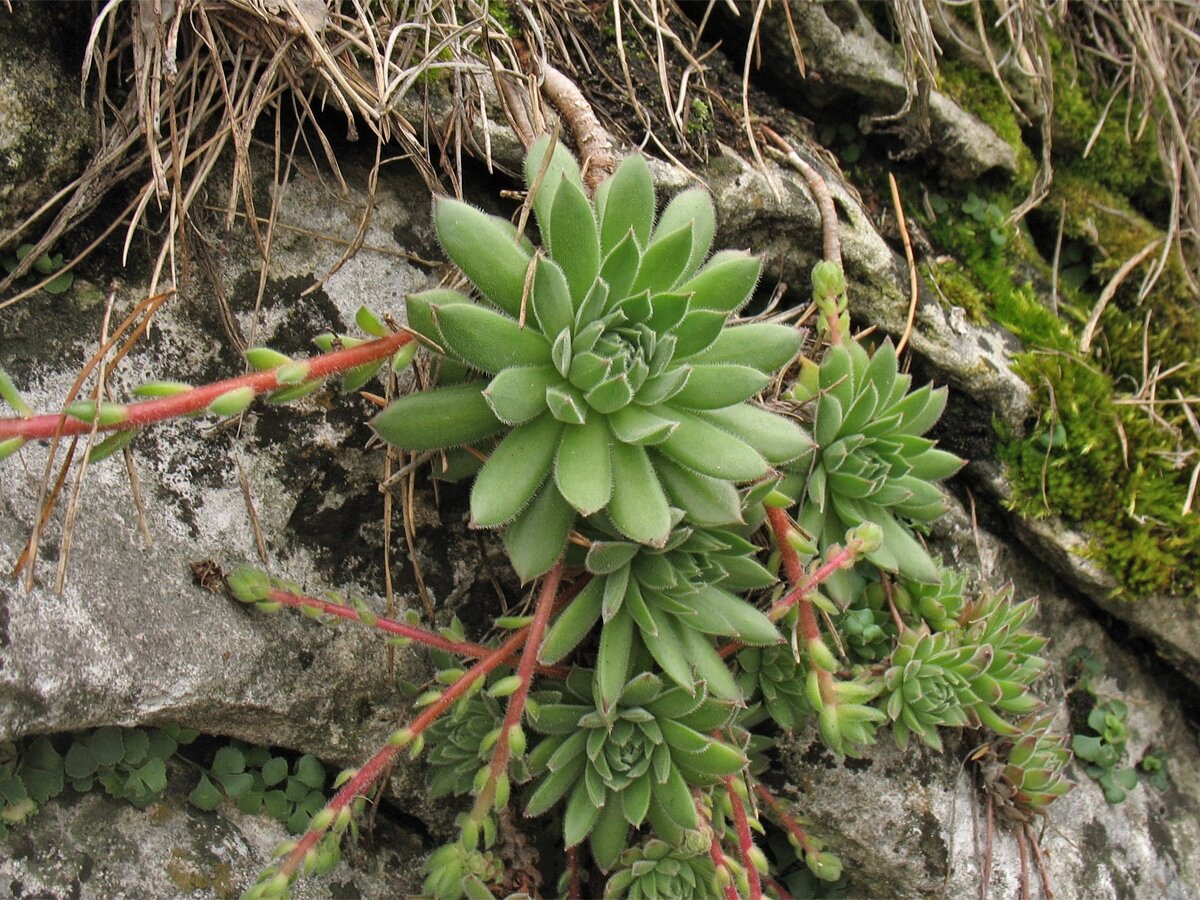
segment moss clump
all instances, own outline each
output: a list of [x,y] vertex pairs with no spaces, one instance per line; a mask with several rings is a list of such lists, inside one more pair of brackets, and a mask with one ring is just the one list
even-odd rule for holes
[[1021,125],[1014,110],[993,78],[974,67],[956,60],[940,62],[938,86],[945,93],[991,128],[997,136],[1011,146],[1016,155],[1017,167],[1013,184],[1016,191],[1024,193],[1031,188],[1039,165],[1023,139]]
[[1147,212],[1168,209],[1169,201],[1157,152],[1156,129],[1151,119],[1140,136],[1135,135],[1141,110],[1131,109],[1128,99],[1123,95],[1113,100],[1102,127],[1085,158],[1083,153],[1111,97],[1111,91],[1095,89],[1068,53],[1056,52],[1054,70],[1054,102],[1053,125],[1056,177],[1062,174],[1072,175],[1094,185],[1100,185],[1136,201],[1139,207]]
[[[1134,598],[1155,593],[1192,595],[1200,586],[1200,518],[1181,515],[1188,471],[1174,469],[1167,455],[1170,443],[1137,407],[1115,403],[1112,378],[1083,361],[1063,354],[1028,353],[1018,358],[1014,368],[1032,385],[1045,413],[1030,439],[1016,439],[1009,435],[1001,444],[998,455],[1007,464],[1014,492],[1012,506],[1023,515],[1034,518],[1056,515],[1092,536],[1089,553],[1120,582],[1123,596]],[[1130,456],[1126,460],[1120,432],[1128,443]],[[1053,436],[1058,424],[1063,431]]]

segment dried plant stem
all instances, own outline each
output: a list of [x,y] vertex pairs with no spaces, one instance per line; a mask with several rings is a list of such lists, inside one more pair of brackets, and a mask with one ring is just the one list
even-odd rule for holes
[[893,174],[889,171],[888,176],[890,192],[905,253],[910,283],[910,303],[904,330],[897,344],[896,351],[897,357],[901,354],[908,343],[912,330],[919,298],[919,286],[918,275],[911,241],[897,183]]
[[842,265],[842,260],[836,208],[827,184],[818,171],[798,154],[789,142],[768,126],[761,124],[760,129],[765,137],[780,151],[782,158],[802,175],[818,207],[822,225],[823,249],[824,259]]
[[763,895],[760,874],[753,858],[754,843],[745,809],[741,796],[737,791],[733,776],[724,776],[723,781],[732,812],[738,839],[739,853],[748,878],[750,900],[762,900]]
[[491,763],[487,782],[476,798],[471,816],[474,821],[479,822],[486,816],[495,799],[498,781],[506,775],[511,752],[510,736],[515,729],[519,729],[536,666],[536,660],[557,594],[563,568],[561,560],[545,576],[537,604],[534,618],[529,627],[529,636],[524,647],[517,673],[520,682],[518,688],[510,697]]
[[[99,430],[124,430],[203,411],[217,398],[234,389],[248,386],[258,395],[289,386],[278,381],[277,369],[229,379],[196,388],[181,394],[128,404],[125,417],[118,422],[100,426]],[[411,332],[400,332],[384,338],[314,357],[308,361],[307,381],[324,378],[389,356],[412,340]],[[87,434],[92,428],[91,422],[67,417],[65,412],[25,418],[0,419],[0,440],[18,437],[28,440],[48,439],[59,436]]]

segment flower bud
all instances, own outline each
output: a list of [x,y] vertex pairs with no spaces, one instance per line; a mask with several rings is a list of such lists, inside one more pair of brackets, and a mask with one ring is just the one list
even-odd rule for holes
[[226,584],[234,598],[240,602],[247,603],[258,603],[267,599],[271,589],[270,579],[265,572],[248,566],[240,566],[226,578]]

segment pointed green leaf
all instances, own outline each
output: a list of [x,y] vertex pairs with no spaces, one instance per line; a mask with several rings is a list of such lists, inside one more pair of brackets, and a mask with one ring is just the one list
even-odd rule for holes
[[535,198],[534,207],[539,225],[545,230],[550,220],[551,209],[558,186],[562,183],[564,178],[582,190],[583,186],[579,166],[573,155],[561,141],[556,141],[551,145],[553,135],[543,134],[536,139],[527,152],[524,165],[525,186],[532,191],[537,176],[542,173],[540,186]]
[[630,404],[607,417],[613,433],[620,442],[647,446],[660,443],[667,438],[676,426],[676,420],[659,415],[640,405]]
[[434,317],[434,307],[444,307],[456,304],[474,304],[469,298],[456,291],[448,289],[435,289],[427,291],[411,294],[406,297],[406,324],[410,329],[445,351],[444,340],[438,330]]
[[575,310],[566,277],[560,267],[552,260],[542,256],[537,262],[531,294],[534,316],[543,335],[549,338],[558,335],[573,326]]
[[708,637],[693,629],[680,627],[679,636],[690,661],[695,670],[695,677],[705,682],[712,696],[730,700],[738,700],[741,696],[727,663],[722,659],[713,647]]
[[628,612],[620,611],[603,625],[597,659],[596,682],[600,703],[606,709],[612,708],[618,701],[627,679],[634,623]]
[[612,446],[613,493],[608,508],[614,523],[621,532],[635,541],[660,545],[666,541],[671,529],[671,516],[664,492],[645,450],[635,445],[617,443]]
[[613,413],[630,403],[633,398],[633,389],[627,377],[623,374],[602,382],[586,392],[585,397],[588,404],[599,413],[606,415]]
[[668,204],[657,223],[655,234],[667,235],[686,225],[691,225],[692,241],[689,256],[679,276],[680,279],[689,278],[708,254],[715,232],[715,210],[708,192],[698,187],[679,192]]
[[548,665],[556,663],[567,655],[588,635],[600,617],[600,607],[602,592],[602,579],[592,579],[550,626],[539,650],[539,662]]
[[560,382],[547,388],[545,392],[545,402],[554,417],[565,424],[577,426],[582,425],[587,421],[588,406],[580,392],[574,386]]
[[672,505],[682,509],[686,512],[689,521],[702,525],[721,525],[742,522],[741,502],[737,491],[728,480],[713,478],[676,463],[664,456],[656,454],[653,462]]
[[564,817],[564,844],[569,847],[577,845],[590,833],[599,815],[600,807],[595,806],[587,791],[585,781],[580,781],[573,790],[568,800]]
[[610,179],[604,185],[602,206],[599,191],[597,204],[601,225],[601,242],[606,252],[616,246],[632,231],[641,247],[645,247],[649,242],[655,211],[655,193],[652,177],[644,158],[639,154],[631,154],[624,159]]
[[912,467],[911,476],[926,481],[939,481],[955,474],[965,465],[965,461],[954,454],[938,449],[931,449],[910,460]]
[[555,481],[564,498],[583,515],[589,515],[603,508],[611,498],[613,481],[608,429],[602,416],[591,416],[588,422],[578,426],[565,426],[557,451],[554,468]]
[[505,529],[504,544],[514,569],[524,583],[550,570],[562,555],[575,519],[575,510],[564,500],[552,481],[547,481],[533,502]]
[[514,318],[519,315],[531,253],[516,242],[508,222],[486,214],[463,202],[448,197],[440,197],[434,200],[434,220],[436,232],[445,252],[487,299]]
[[601,811],[593,827],[590,842],[593,858],[602,871],[607,872],[615,866],[627,843],[628,827],[624,815],[623,804],[613,797]]
[[532,328],[523,328],[513,319],[474,304],[456,304],[451,306],[434,308],[434,316],[446,348],[469,364],[491,374],[495,374],[511,366],[538,366],[551,364],[550,345],[546,338]]
[[737,437],[752,447],[772,464],[779,464],[791,462],[812,451],[815,445],[804,429],[792,420],[747,403],[741,403],[727,408],[703,413],[704,418]]
[[744,401],[756,394],[771,381],[771,377],[757,369],[746,366],[725,364],[721,365],[696,365],[692,367],[692,374],[686,385],[673,399],[673,404],[692,409],[710,410],[724,408]]
[[695,695],[696,687],[686,649],[679,635],[686,627],[678,624],[673,617],[650,604],[648,610],[656,626],[657,638],[645,641],[645,645],[665,674],[689,695]]
[[739,311],[752,297],[761,272],[762,260],[743,251],[721,251],[713,257],[695,277],[679,286],[679,293],[691,293],[691,308],[696,309],[708,309],[730,314]]
[[766,473],[768,466],[765,460],[745,442],[703,419],[680,410],[674,410],[679,424],[664,441],[655,447],[655,451],[683,465],[707,475],[732,481],[750,481]]
[[546,411],[546,390],[552,386],[562,383],[562,378],[552,366],[515,366],[503,370],[491,381],[483,392],[483,396],[497,418],[509,426],[522,424]]
[[643,254],[640,267],[631,290],[635,293],[645,290],[655,293],[671,290],[683,274],[691,253],[693,229],[690,222],[668,234],[656,235]]
[[425,451],[472,443],[503,429],[503,424],[494,414],[481,392],[478,384],[465,384],[411,394],[394,402],[371,422],[372,426],[384,440],[393,445],[409,451]]
[[695,594],[679,594],[677,599],[690,606],[697,612],[696,618],[687,620],[688,624],[695,622],[694,627],[707,633],[734,636],[748,645],[761,646],[777,644],[781,639],[779,632],[764,614],[746,601],[718,587],[703,584]]
[[641,251],[631,229],[615,246],[608,250],[600,269],[599,277],[609,285],[610,294],[615,301],[620,301],[629,295],[641,261]]
[[596,278],[600,267],[600,243],[592,208],[582,188],[564,177],[556,191],[551,209],[549,228],[543,227],[543,233],[554,261],[561,267],[570,288],[570,294],[576,305],[582,302]]
[[472,522],[475,527],[491,527],[501,525],[515,517],[526,505],[549,474],[562,425],[548,414],[515,429],[503,440],[480,471],[471,493]]
[[724,329],[714,342],[709,347],[689,361],[695,363],[728,363],[752,366],[768,373],[773,373],[791,361],[800,350],[800,333],[797,329],[786,326],[766,323],[753,323]]
[[818,400],[814,423],[814,438],[821,447],[828,447],[837,437],[843,421],[843,407],[832,391],[821,395]]
[[672,766],[665,783],[653,783],[652,790],[654,799],[670,819],[683,829],[688,830],[698,827],[694,802],[686,783],[676,767]]
[[629,824],[636,828],[641,825],[647,814],[652,790],[652,777],[648,771],[627,786],[621,794],[624,817]]
[[726,314],[716,311],[691,309],[672,330],[672,334],[676,337],[675,358],[680,359],[692,356],[712,346],[722,334],[731,330],[725,328]]
[[639,544],[622,541],[602,541],[598,540],[593,542],[588,551],[585,561],[585,566],[589,572],[599,575],[607,575],[629,564],[639,551]]
[[[139,429],[128,429],[115,432],[96,445],[88,452],[87,459],[90,464],[99,462],[128,446],[139,433]],[[18,438],[21,443],[17,445],[18,450],[23,443],[23,439]],[[4,453],[0,452],[0,460]]]

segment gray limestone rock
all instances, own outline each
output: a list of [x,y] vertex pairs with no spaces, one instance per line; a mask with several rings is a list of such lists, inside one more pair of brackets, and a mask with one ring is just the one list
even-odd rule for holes
[[79,24],[67,9],[51,4],[17,4],[14,11],[0,10],[0,235],[30,213],[82,170],[91,140],[91,117],[79,99],[78,72],[68,71],[64,57],[57,52]]
[[[859,125],[864,131],[886,127],[897,131],[908,144],[907,152],[932,154],[948,178],[973,179],[990,170],[1016,171],[1016,153],[987,126],[938,90],[930,90],[928,135],[915,127],[912,110],[893,125],[880,125],[874,118],[893,116],[905,102],[905,84],[897,49],[879,34],[857,3],[810,3],[790,1],[787,13],[778,4],[765,11],[759,33],[764,67],[818,110],[848,103],[866,112]],[[789,33],[789,17],[802,48],[806,69],[804,77],[796,69]],[[744,15],[730,22],[735,28],[748,29],[751,16]]]
[[[60,797],[48,802],[31,819],[12,829],[0,855],[0,895],[19,900],[72,897],[87,900],[126,898],[209,897],[231,900],[255,883],[260,872],[273,862],[273,848],[294,837],[275,821],[262,816],[247,816],[228,803],[211,813],[188,806],[186,796],[196,775],[182,766],[173,766],[169,786],[160,799],[144,812],[97,789],[81,795],[68,789]],[[418,871],[425,849],[419,840],[380,817],[369,854],[360,848],[346,849],[341,862],[328,873],[299,880],[292,894],[299,900],[358,897],[399,897],[419,889]]]

